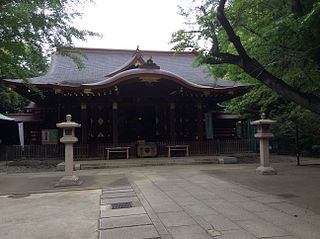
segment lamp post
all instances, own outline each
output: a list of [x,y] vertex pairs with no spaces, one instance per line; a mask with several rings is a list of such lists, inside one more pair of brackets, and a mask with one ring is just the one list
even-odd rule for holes
[[251,125],[253,125],[257,127],[257,131],[254,137],[259,139],[260,147],[260,165],[256,170],[257,173],[264,175],[274,175],[278,173],[270,166],[269,151],[269,139],[273,137],[273,135],[270,131],[270,126],[276,123],[276,121],[275,120],[267,119],[265,113],[261,113],[261,118],[262,119],[251,122]]
[[73,174],[73,144],[78,141],[78,139],[75,135],[75,128],[77,128],[81,127],[81,125],[72,121],[71,122],[72,117],[69,113],[67,116],[66,114],[66,122],[57,123],[56,126],[63,129],[63,136],[64,137],[60,138],[60,142],[65,144],[65,174],[59,181],[55,186],[58,187],[70,186],[81,185],[82,183],[77,176]]

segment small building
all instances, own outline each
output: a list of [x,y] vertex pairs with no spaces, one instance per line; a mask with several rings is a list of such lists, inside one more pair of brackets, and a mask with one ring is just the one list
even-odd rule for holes
[[[82,127],[76,132],[80,143],[86,145],[109,144],[115,145],[132,143],[140,140],[156,142],[169,142],[205,141],[217,139],[231,139],[236,137],[236,123],[239,119],[234,115],[222,112],[223,108],[220,104],[233,98],[244,94],[250,90],[250,86],[220,79],[216,79],[210,76],[207,66],[193,67],[195,56],[192,52],[151,51],[78,48],[66,49],[67,54],[53,53],[51,65],[46,75],[29,79],[31,83],[42,91],[42,95],[33,92],[25,86],[21,80],[5,80],[8,86],[34,103],[27,110],[35,118],[38,124],[29,124],[25,133],[25,142],[32,143],[58,143],[58,137],[55,124],[64,120],[66,114],[72,114],[73,120],[80,123]],[[81,61],[80,68],[77,60]]]

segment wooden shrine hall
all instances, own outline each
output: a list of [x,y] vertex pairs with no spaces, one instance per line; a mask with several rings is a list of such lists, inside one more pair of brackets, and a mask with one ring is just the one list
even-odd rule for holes
[[[57,134],[56,123],[64,120],[66,114],[72,114],[73,121],[81,123],[81,127],[76,133],[80,143],[89,145],[102,144],[116,145],[143,140],[149,142],[202,141],[220,138],[232,138],[236,137],[235,127],[238,117],[232,114],[224,113],[220,103],[244,94],[249,90],[250,86],[211,77],[206,66],[193,67],[194,54],[190,52],[177,53],[169,51],[155,51],[127,50],[76,48],[66,50],[72,57],[57,53],[53,54],[49,70],[46,75],[30,79],[30,83],[41,90],[44,97],[28,89],[21,80],[6,80],[7,86],[24,96],[32,102],[26,109],[30,116],[37,118],[36,122],[27,122],[24,127],[26,144],[36,144],[57,143],[59,138]],[[83,66],[79,67],[72,58],[76,58],[81,60]]]

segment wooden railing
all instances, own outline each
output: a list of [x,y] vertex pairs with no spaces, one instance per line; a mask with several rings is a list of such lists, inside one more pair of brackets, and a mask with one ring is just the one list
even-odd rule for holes
[[[207,155],[228,154],[250,152],[255,151],[255,141],[244,139],[235,139],[233,140],[215,140],[198,142],[200,141],[177,141],[173,142],[169,141],[156,142],[157,146],[158,156],[167,156],[167,145],[181,144],[182,145],[189,145],[189,151],[190,155]],[[32,159],[64,159],[64,145],[60,144],[54,144],[52,145],[25,145],[24,147],[15,145],[2,147],[0,160],[9,160]],[[74,144],[74,160],[97,159],[101,159],[105,158],[105,148],[113,146],[112,144],[100,144],[88,145]],[[137,147],[136,142],[131,143],[121,143],[116,146],[126,146],[130,147],[130,157],[136,157],[137,153],[136,151]]]

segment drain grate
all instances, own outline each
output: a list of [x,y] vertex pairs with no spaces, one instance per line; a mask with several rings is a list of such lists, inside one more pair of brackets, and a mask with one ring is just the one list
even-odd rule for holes
[[132,208],[132,202],[122,202],[118,203],[112,203],[111,205],[112,209],[117,209],[128,208]]

